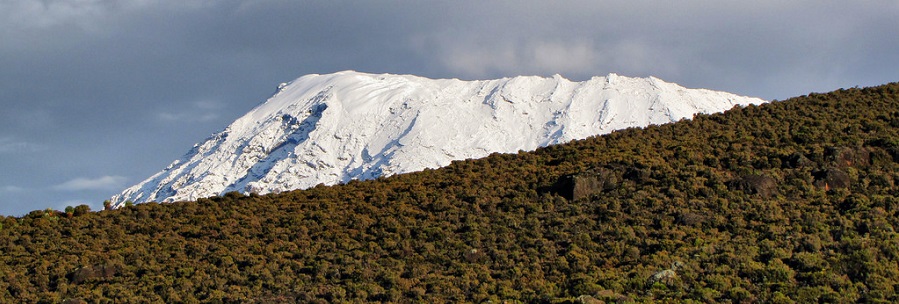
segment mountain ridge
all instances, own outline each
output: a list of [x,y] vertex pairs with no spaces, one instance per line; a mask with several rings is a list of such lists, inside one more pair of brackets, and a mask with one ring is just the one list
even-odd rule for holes
[[445,166],[449,161],[483,157],[493,152],[507,153],[536,148],[607,133],[619,129],[672,122],[701,113],[719,112],[737,105],[760,104],[765,100],[703,89],[689,89],[654,78],[633,78],[610,74],[579,82],[570,81],[557,74],[551,77],[525,76],[488,80],[430,79],[412,75],[370,74],[351,71],[329,74],[310,74],[280,85],[275,94],[224,129],[203,141],[159,173],[113,197],[112,204],[122,206],[127,200],[136,202],[192,200],[233,191],[261,194],[307,188],[319,184],[327,185]]

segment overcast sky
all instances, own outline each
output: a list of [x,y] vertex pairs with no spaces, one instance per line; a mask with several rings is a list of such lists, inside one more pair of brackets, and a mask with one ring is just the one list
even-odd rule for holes
[[595,75],[654,76],[692,88],[705,88],[770,99],[783,99],[809,93],[899,81],[899,1],[482,1],[432,1],[120,0],[0,0],[0,214],[20,216],[32,210],[89,204],[93,210],[101,209],[103,200],[157,172],[211,134],[219,131],[271,95],[279,84],[306,74],[354,70],[373,73],[414,74],[434,78],[486,79],[520,75],[562,76],[581,81]]

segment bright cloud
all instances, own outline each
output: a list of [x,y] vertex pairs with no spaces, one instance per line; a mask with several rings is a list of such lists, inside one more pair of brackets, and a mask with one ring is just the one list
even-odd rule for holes
[[0,1],[0,16],[4,16],[6,21],[25,28],[44,28],[67,24],[74,24],[86,27],[94,27],[103,19],[126,13],[138,12],[148,9],[159,9],[163,8],[172,10],[185,9],[196,9],[214,5],[216,1],[200,0],[165,1],[151,0],[17,0],[15,1]]
[[15,192],[21,192],[25,190],[24,188],[12,185],[8,185],[6,186],[0,187],[0,192],[10,193]]
[[44,147],[38,144],[27,142],[22,141],[18,141],[13,138],[9,137],[0,138],[0,153],[5,153],[36,152],[40,151],[44,149]]
[[597,66],[602,63],[599,49],[591,42],[587,40],[573,41],[505,41],[501,40],[492,42],[476,41],[471,41],[467,43],[450,43],[446,41],[439,41],[437,49],[441,50],[440,62],[455,73],[477,78],[491,77],[493,73],[506,75],[521,74],[548,74],[595,73]]
[[70,180],[55,186],[52,188],[56,190],[67,191],[96,190],[112,190],[122,188],[127,179],[121,176],[103,176],[98,178],[78,178]]
[[166,122],[208,122],[219,118],[218,112],[222,108],[222,104],[220,102],[209,100],[200,100],[190,104],[190,107],[186,107],[183,109],[179,109],[179,112],[165,111],[157,113],[156,118],[161,121]]
[[156,115],[158,119],[164,122],[190,122],[194,121],[201,122],[208,122],[216,119],[220,116],[215,113],[205,113],[194,111],[188,111],[184,112],[177,113],[167,112],[161,112]]

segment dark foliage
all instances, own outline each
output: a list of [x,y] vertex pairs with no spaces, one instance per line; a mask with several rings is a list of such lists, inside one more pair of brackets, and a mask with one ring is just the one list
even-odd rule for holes
[[527,153],[491,155],[485,159],[457,162],[443,169],[267,196],[231,194],[192,202],[168,204],[149,203],[95,213],[76,207],[68,214],[49,210],[33,212],[21,218],[0,217],[0,303],[105,303],[150,302],[182,303],[471,302],[499,301],[592,303],[660,300],[712,302],[899,302],[899,235],[896,231],[899,198],[895,185],[899,172],[899,83],[882,86],[809,95],[766,105],[732,109],[725,114],[697,115],[693,120],[620,132]]

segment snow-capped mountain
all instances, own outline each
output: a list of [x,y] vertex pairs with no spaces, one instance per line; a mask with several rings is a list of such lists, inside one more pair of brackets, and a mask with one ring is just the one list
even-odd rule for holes
[[548,78],[531,76],[479,81],[465,81],[454,79],[430,79],[408,75],[373,74],[345,71],[326,75],[307,75],[281,85],[273,96],[227,127],[199,144],[159,173],[113,197],[114,206],[132,202],[193,200],[233,191],[264,194],[311,187],[321,183],[332,184],[446,166],[453,160],[485,157],[494,152],[516,152],[588,137],[620,129],[673,122],[700,113],[719,112],[740,105],[765,103],[761,99],[702,89],[689,89],[654,78],[630,78],[611,74],[581,82],[570,81],[558,75]]

